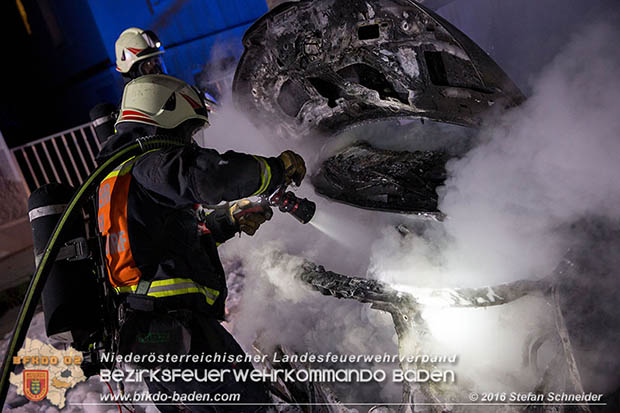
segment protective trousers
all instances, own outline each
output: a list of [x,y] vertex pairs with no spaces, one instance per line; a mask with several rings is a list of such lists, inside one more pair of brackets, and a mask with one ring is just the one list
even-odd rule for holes
[[[263,382],[255,382],[249,379],[245,381],[236,381],[232,373],[224,375],[224,380],[215,382],[184,381],[180,379],[172,383],[146,381],[150,393],[161,392],[168,394],[170,398],[184,394],[209,394],[211,399],[216,398],[231,397],[228,402],[199,402],[205,405],[179,403],[178,405],[163,404],[156,407],[163,413],[188,411],[195,412],[262,412],[271,410],[268,403],[273,403]],[[191,333],[191,341],[190,354],[205,355],[217,354],[222,355],[245,355],[245,353],[232,336],[216,319],[203,317],[195,314],[188,326]],[[202,377],[204,369],[252,370],[253,366],[248,362],[236,363],[225,362],[211,363],[204,362],[200,363],[186,362],[184,363],[167,363],[156,367],[163,369],[196,369]],[[233,394],[238,394],[240,398],[233,400]]]

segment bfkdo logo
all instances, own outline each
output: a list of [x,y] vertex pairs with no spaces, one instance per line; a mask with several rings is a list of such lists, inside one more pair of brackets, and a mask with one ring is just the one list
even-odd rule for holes
[[43,400],[47,395],[49,387],[49,372],[46,370],[23,370],[23,389],[25,397],[30,400],[35,402]]
[[71,347],[61,350],[55,348],[47,343],[26,337],[24,346],[12,360],[13,364],[20,367],[15,369],[18,373],[10,372],[9,381],[15,388],[16,394],[34,402],[49,403],[59,409],[64,409],[66,402],[66,392],[87,379],[81,367],[83,360],[82,354]]

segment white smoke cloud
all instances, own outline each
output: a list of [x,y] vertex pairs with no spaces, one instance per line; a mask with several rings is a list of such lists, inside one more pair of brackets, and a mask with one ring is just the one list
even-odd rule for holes
[[[246,278],[238,314],[233,314],[232,327],[236,338],[248,350],[257,337],[267,347],[282,343],[298,351],[330,352],[346,354],[397,354],[396,339],[390,316],[361,303],[322,296],[295,279],[301,258],[274,259],[274,252],[283,251],[298,257],[304,257],[342,274],[373,277],[407,287],[479,286],[544,275],[553,269],[564,252],[566,241],[556,229],[585,215],[598,214],[618,219],[620,163],[620,57],[616,50],[620,30],[611,24],[600,24],[576,35],[566,49],[559,54],[535,82],[532,96],[522,106],[500,116],[481,131],[474,149],[447,165],[450,177],[441,193],[440,209],[449,216],[445,223],[428,225],[424,232],[403,237],[394,229],[396,224],[419,222],[403,216],[361,210],[318,198],[306,182],[297,193],[317,201],[317,226],[302,226],[291,217],[279,213],[253,237],[234,238],[219,248],[225,262],[241,261]],[[462,383],[474,382],[481,391],[529,391],[536,379],[519,365],[524,337],[535,330],[552,328],[549,307],[540,299],[530,298],[497,308],[460,310],[428,309],[423,313],[435,337],[436,353],[458,354]],[[285,149],[294,149],[306,157],[311,172],[316,167],[323,142],[283,142],[258,130],[225,100],[200,140],[202,144],[223,151],[230,149],[271,156]],[[347,400],[399,401],[400,386],[390,386],[360,395],[357,386],[349,386]],[[92,380],[69,393],[69,401],[86,400],[106,390]],[[410,148],[406,142],[390,142],[390,148]],[[35,411],[28,404],[20,411]]]
[[[440,209],[448,216],[441,230],[434,228],[404,241],[392,233],[378,241],[373,253],[371,270],[374,276],[393,282],[417,286],[478,286],[544,276],[552,271],[572,241],[560,229],[584,217],[596,215],[616,220],[619,216],[620,187],[617,180],[620,175],[620,80],[617,74],[620,69],[620,55],[617,51],[618,25],[599,24],[575,35],[569,44],[542,73],[534,84],[532,96],[521,106],[493,120],[481,131],[474,149],[448,164],[449,179],[441,190]],[[496,318],[497,310],[431,310],[426,314],[439,334],[451,329],[463,332],[459,339],[443,340],[460,351],[462,363],[470,373],[492,360],[504,366],[518,365],[519,353],[517,343],[522,343],[527,333],[535,328],[551,327],[548,308],[528,301],[510,304],[511,320]],[[610,377],[596,377],[585,362],[581,372],[601,389],[611,390]],[[503,378],[491,370],[475,375],[479,384]],[[482,325],[487,333],[483,338],[474,331]],[[619,290],[618,282],[602,288]],[[616,347],[597,347],[618,352]],[[607,306],[613,303],[597,302],[597,306]],[[601,256],[600,260],[612,259],[609,254]],[[605,337],[598,337],[598,341],[606,342]],[[532,324],[538,318],[541,325]]]
[[441,202],[441,209],[451,217],[446,223],[447,231],[457,239],[459,250],[454,259],[467,266],[478,266],[490,280],[507,276],[524,277],[540,275],[557,261],[562,249],[562,242],[554,233],[554,229],[581,216],[595,214],[617,217],[620,194],[617,178],[620,174],[620,117],[620,81],[617,75],[620,63],[615,40],[620,32],[614,26],[601,24],[576,35],[570,45],[554,59],[535,84],[534,93],[525,104],[507,114],[495,124],[482,132],[483,143],[462,159],[451,163],[449,169],[451,176]]
[[[370,276],[398,284],[439,287],[478,286],[544,276],[556,266],[568,244],[557,229],[581,217],[596,214],[617,218],[620,190],[616,181],[620,174],[620,77],[620,60],[615,43],[620,31],[611,24],[600,24],[576,35],[569,44],[553,61],[534,84],[533,93],[526,103],[490,121],[477,138],[475,148],[448,164],[449,179],[441,190],[440,209],[449,216],[443,224],[431,224],[422,235],[401,236],[393,229],[397,222],[412,222],[405,217],[395,218],[390,214],[361,211],[319,198],[319,212],[337,216],[320,232],[308,226],[302,227],[290,217],[278,216],[256,236],[232,242],[221,251],[228,259],[241,258],[249,276],[240,311],[235,318],[235,334],[246,347],[258,335],[267,342],[289,344],[300,350],[331,350],[345,353],[395,351],[392,321],[363,305],[321,296],[292,280],[292,262],[275,263],[262,257],[273,248],[261,245],[269,239],[279,238],[282,250],[305,257],[341,273]],[[437,335],[448,332],[449,339],[439,341],[438,348],[459,353],[461,369],[488,390],[526,388],[535,378],[520,369],[521,351],[526,335],[539,328],[552,328],[548,308],[542,300],[528,299],[498,309],[464,310],[456,315],[440,311],[426,313]],[[318,160],[317,150],[296,142],[283,143],[274,138],[262,136],[227,108],[217,115],[236,120],[225,125],[227,132],[248,137],[237,149],[268,154],[267,148],[289,148],[310,154],[311,165]],[[379,336],[370,339],[366,322],[373,317]],[[449,333],[457,324],[476,327],[463,329],[459,340]],[[307,186],[302,186],[300,194],[317,199]],[[217,136],[217,123],[206,133]]]
[[[535,84],[534,94],[520,107],[510,111],[481,131],[478,145],[464,156],[448,163],[449,178],[441,192],[440,209],[449,216],[443,225],[447,236],[441,231],[425,234],[427,239],[413,238],[407,248],[413,255],[394,245],[398,238],[393,235],[382,240],[388,259],[377,258],[375,272],[387,271],[399,261],[393,257],[404,251],[402,259],[424,263],[432,259],[438,260],[436,246],[449,240],[449,246],[443,245],[441,262],[429,263],[433,267],[440,267],[451,275],[456,285],[468,285],[470,279],[476,282],[494,283],[544,275],[554,267],[564,250],[563,240],[556,232],[557,227],[592,213],[617,218],[620,193],[617,178],[620,174],[620,128],[620,81],[617,75],[620,64],[614,41],[619,32],[613,25],[600,24],[578,35],[544,72]],[[406,270],[400,277],[392,275],[394,281],[419,280]]]

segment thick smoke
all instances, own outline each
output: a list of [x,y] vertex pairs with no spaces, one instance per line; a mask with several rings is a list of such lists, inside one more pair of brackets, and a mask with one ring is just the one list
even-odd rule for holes
[[[620,60],[614,44],[620,33],[612,24],[599,24],[575,35],[569,45],[552,61],[534,84],[532,97],[522,106],[489,120],[475,141],[475,148],[448,164],[449,179],[441,190],[440,208],[449,218],[441,225],[429,225],[421,234],[404,237],[393,228],[397,223],[416,223],[405,217],[359,210],[315,197],[306,182],[298,193],[318,200],[317,228],[301,226],[290,217],[278,215],[254,237],[233,240],[221,250],[227,260],[242,260],[247,277],[245,291],[234,324],[235,336],[248,348],[256,337],[268,346],[281,342],[298,350],[375,353],[396,352],[390,318],[361,304],[319,296],[293,279],[299,259],[273,260],[274,249],[310,259],[345,274],[368,276],[391,282],[403,288],[478,286],[544,276],[554,269],[570,243],[560,228],[592,214],[617,218],[620,188],[615,181],[620,174],[620,117]],[[462,372],[483,390],[528,390],[535,379],[520,368],[521,350],[527,335],[538,330],[553,330],[548,307],[541,299],[526,299],[503,307],[485,310],[452,310],[430,309],[425,313],[437,342],[437,349],[459,353]],[[206,133],[206,145],[272,155],[288,147],[308,157],[311,173],[320,157],[317,143],[285,142],[260,133],[230,107],[223,107]]]
[[[601,24],[575,36],[572,42],[546,69],[535,84],[535,91],[525,104],[505,114],[483,130],[478,138],[478,145],[464,156],[448,163],[449,179],[441,190],[440,209],[449,216],[443,226],[450,239],[449,247],[443,246],[442,267],[449,272],[454,271],[453,278],[458,284],[493,283],[545,275],[554,267],[564,250],[563,240],[556,231],[559,226],[587,215],[596,214],[615,218],[618,214],[617,203],[620,199],[620,188],[615,180],[620,174],[620,140],[618,136],[620,101],[620,81],[616,72],[620,65],[620,57],[615,48],[614,40],[619,31],[611,25]],[[394,275],[394,281],[408,281],[412,274],[405,271],[400,277]],[[411,245],[418,254],[425,255],[425,245]],[[436,234],[426,234],[436,241]]]
[[617,74],[620,67],[616,41],[620,32],[615,26],[599,24],[574,36],[573,41],[546,69],[535,84],[534,93],[523,106],[507,114],[495,124],[482,132],[480,145],[465,157],[449,165],[450,178],[443,193],[441,209],[452,218],[446,222],[447,231],[456,238],[460,248],[451,258],[468,267],[473,265],[490,280],[506,277],[528,277],[540,275],[557,261],[563,245],[553,231],[560,225],[593,214],[617,218],[619,214],[620,188],[617,179],[620,174],[620,117],[620,80]]
[[[247,351],[256,339],[268,349],[279,343],[301,352],[356,354],[397,354],[396,340],[391,317],[362,303],[321,296],[294,279],[303,257],[343,274],[373,277],[407,290],[423,287],[479,286],[543,276],[553,269],[571,242],[563,228],[585,216],[596,215],[619,219],[620,186],[616,180],[620,177],[620,57],[616,49],[620,31],[611,24],[600,24],[577,34],[534,83],[532,95],[524,105],[492,119],[476,138],[474,148],[448,164],[449,179],[441,190],[441,210],[449,216],[444,223],[427,224],[404,238],[394,227],[402,223],[418,229],[420,221],[406,216],[361,210],[319,198],[306,181],[296,193],[317,201],[316,225],[301,225],[291,217],[279,213],[253,237],[234,238],[220,248],[226,266],[244,274],[245,284],[237,313],[231,315],[231,330]],[[522,346],[530,332],[553,331],[549,307],[541,298],[532,297],[488,310],[428,308],[423,314],[435,339],[433,353],[459,355],[459,384],[474,387],[481,391],[530,391],[537,379],[520,367]],[[212,124],[198,140],[204,145],[223,151],[231,149],[273,157],[286,148],[298,151],[308,160],[310,174],[329,150],[322,147],[325,141],[285,142],[258,130],[225,99],[212,118]],[[580,363],[586,386],[598,391],[611,390],[610,375],[598,377],[591,373],[605,351],[613,357],[619,351],[598,335],[598,350]],[[352,385],[338,395],[349,401],[399,401],[400,386],[374,387],[360,395],[360,386]],[[68,394],[68,401],[92,400],[105,389],[93,379]],[[394,149],[417,149],[421,143],[410,143],[411,133],[402,133],[403,142],[391,141],[384,146]],[[606,297],[617,297],[618,279],[612,276]],[[26,404],[19,411],[35,411],[35,404]],[[40,320],[32,328],[43,331]],[[602,300],[597,306],[616,304]],[[280,252],[291,254],[278,258]]]
[[[541,277],[550,273],[579,235],[563,229],[587,217],[598,216],[615,223],[619,217],[620,135],[620,80],[617,75],[620,65],[620,55],[617,51],[618,26],[610,23],[596,25],[574,35],[570,43],[546,68],[534,83],[532,96],[522,106],[494,119],[481,131],[474,149],[448,164],[449,179],[441,190],[440,209],[448,216],[441,229],[432,228],[419,237],[412,237],[405,243],[392,233],[375,243],[371,269],[373,276],[409,286],[478,286]],[[443,343],[461,354],[461,362],[475,378],[480,387],[498,385],[511,373],[518,371],[519,349],[527,333],[539,329],[552,331],[548,307],[541,301],[535,302],[522,300],[507,307],[487,310],[429,310],[426,314],[435,335],[444,337]],[[619,381],[612,369],[599,370],[601,364],[617,366],[613,358],[603,359],[604,354],[617,354],[619,341],[615,331],[618,319],[608,315],[616,304],[620,284],[617,275],[588,279],[576,295],[598,294],[593,307],[571,318],[583,320],[588,311],[600,313],[609,328],[596,330],[597,344],[587,343],[579,356],[585,388],[606,392],[618,387]],[[609,272],[618,258],[615,249],[597,249],[596,261]],[[528,377],[520,373],[508,385],[508,391]],[[592,330],[573,331],[576,344],[581,336],[592,335]],[[486,363],[490,368],[485,372],[479,372]],[[601,291],[614,291],[608,295],[601,295]],[[597,323],[594,316],[586,324]]]

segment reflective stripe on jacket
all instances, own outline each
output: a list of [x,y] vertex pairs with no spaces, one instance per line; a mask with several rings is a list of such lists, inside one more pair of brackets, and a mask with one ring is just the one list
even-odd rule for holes
[[[231,201],[256,194],[273,192],[283,181],[283,166],[277,158],[267,158],[229,151],[221,155],[216,151],[189,144],[182,147],[171,147],[145,154],[124,164],[104,179],[100,186],[100,207],[98,212],[102,233],[106,236],[107,246],[106,261],[109,268],[111,285],[120,293],[143,292],[136,286],[143,280],[151,283],[147,295],[157,298],[165,308],[186,308],[207,313],[222,320],[224,313],[224,303],[227,293],[225,276],[215,242],[224,242],[235,234],[238,228],[227,224],[228,220],[218,220],[215,213],[208,216],[207,231],[198,232],[196,215],[193,209],[195,204],[215,205],[223,201]],[[110,140],[102,150],[102,159],[125,142],[142,136],[139,129],[134,134],[120,135]]]
[[[109,280],[117,293],[131,293],[135,292],[142,275],[134,260],[128,236],[129,232],[127,222],[127,201],[132,177],[130,172],[137,159],[134,157],[126,161],[105,177],[100,185],[98,201],[98,224],[99,230],[106,239],[105,246],[106,262],[109,274]],[[201,285],[189,278],[172,278],[152,281],[149,288],[144,294],[154,297],[170,297],[185,294],[203,294],[208,305],[213,305],[220,294],[218,290]]]
[[[213,305],[221,292],[207,287],[201,286],[190,279],[178,278],[163,280],[151,282],[149,289],[146,291],[146,295],[154,297],[167,297],[184,294],[199,293],[204,295],[208,304]],[[115,287],[115,291],[118,293],[131,293],[135,292],[137,288],[137,284],[120,287]]]

